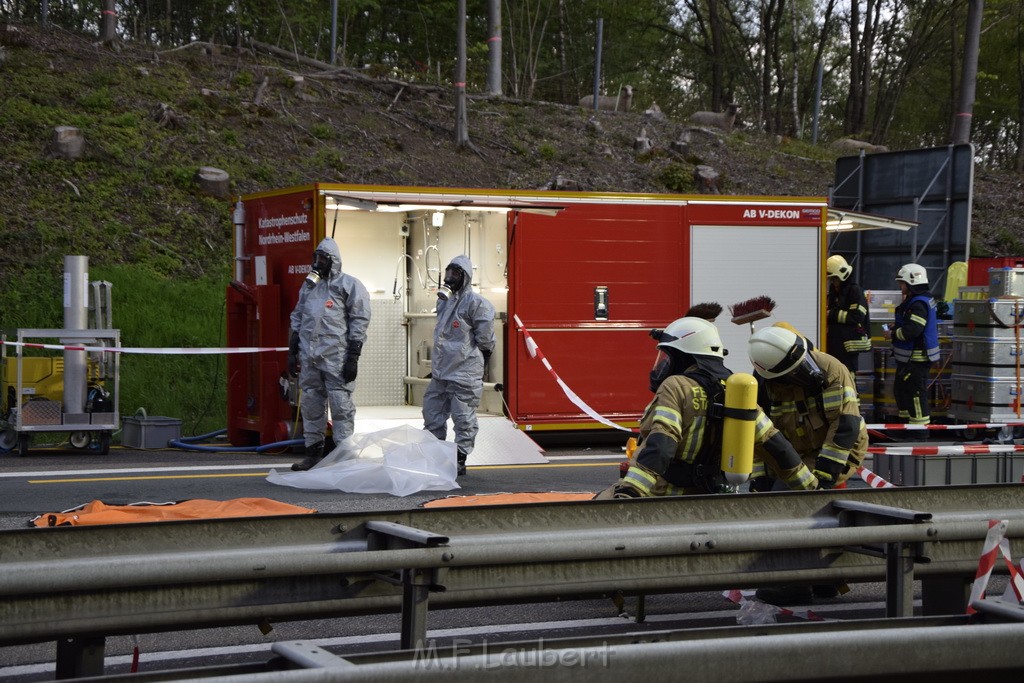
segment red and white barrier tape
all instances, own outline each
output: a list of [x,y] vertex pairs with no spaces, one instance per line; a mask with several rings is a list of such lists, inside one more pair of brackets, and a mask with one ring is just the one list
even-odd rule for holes
[[1010,552],[1009,541],[1004,537],[1008,526],[1008,520],[990,520],[988,533],[984,542],[975,579],[968,602],[967,614],[976,613],[971,604],[983,598],[993,569],[996,562],[997,555],[1001,554],[1010,574],[1010,580],[1003,597],[1008,600],[1011,591],[1018,602],[1024,600],[1024,578],[1013,562]]
[[222,348],[203,347],[189,348],[106,347],[93,347],[77,345],[44,344],[23,342],[3,341],[3,345],[18,347],[66,351],[82,351],[94,353],[148,354],[153,355],[203,355],[278,352],[288,352],[288,347],[244,347]]
[[611,421],[598,413],[579,397],[576,393],[571,390],[557,374],[517,315],[513,316],[517,327],[523,334],[527,350],[531,357],[539,359],[552,376],[568,399],[590,417],[600,423],[613,428],[632,433],[634,430]]
[[815,613],[811,610],[792,610],[767,603],[755,597],[756,591],[748,589],[734,589],[723,591],[722,595],[727,599],[743,607],[746,603],[756,603],[773,609],[773,616],[790,616],[811,621],[825,621],[825,619]]
[[897,486],[895,485],[885,479],[864,467],[860,466],[857,470],[857,474],[872,488],[893,488]]
[[865,428],[877,430],[912,431],[933,431],[1000,428],[1011,426],[1015,427],[1024,426],[1024,422],[1010,422],[1008,423],[988,423],[966,424],[937,424],[915,425],[900,423],[893,423],[867,424]]
[[1024,445],[1006,444],[966,444],[964,445],[917,446],[869,446],[867,451],[874,454],[907,455],[971,455],[1005,453],[1024,453]]

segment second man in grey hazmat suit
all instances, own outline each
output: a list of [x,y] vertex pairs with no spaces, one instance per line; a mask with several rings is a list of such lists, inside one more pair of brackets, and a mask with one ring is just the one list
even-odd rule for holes
[[471,285],[473,269],[469,256],[459,255],[452,259],[445,271],[444,285],[439,289],[431,364],[431,380],[424,394],[423,407],[424,428],[440,440],[447,439],[447,418],[453,419],[458,458],[458,473],[464,475],[466,459],[473,449],[478,430],[477,409],[482,398],[484,372],[495,346],[494,323],[495,310],[492,304],[473,290]]
[[292,470],[308,470],[323,458],[328,404],[331,412],[334,439],[338,443],[351,436],[354,430],[355,408],[352,398],[358,363],[366,337],[371,315],[369,295],[364,285],[356,278],[343,272],[339,247],[333,238],[326,238],[316,247],[311,273],[302,285],[297,303],[290,317],[289,370],[293,375],[298,372],[306,458],[292,466]]

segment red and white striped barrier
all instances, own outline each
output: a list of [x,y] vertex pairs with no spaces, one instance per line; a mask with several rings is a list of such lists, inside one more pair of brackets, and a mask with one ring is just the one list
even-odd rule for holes
[[727,599],[741,606],[741,610],[752,604],[766,607],[771,609],[771,617],[773,621],[778,616],[790,616],[811,621],[825,621],[825,619],[815,613],[811,610],[793,610],[772,605],[756,598],[756,591],[749,589],[734,589],[723,591],[722,595]]
[[1024,600],[1024,578],[1013,562],[1010,552],[1009,541],[1004,537],[1008,526],[1008,520],[989,520],[989,529],[984,542],[975,579],[968,602],[967,614],[975,614],[972,603],[983,598],[998,555],[1001,554],[1010,574],[1010,580],[1003,597],[1008,600],[1011,590],[1018,603]]
[[956,430],[979,429],[991,429],[1007,427],[1017,427],[1024,426],[1024,422],[1009,422],[1007,423],[987,423],[965,424],[938,424],[916,425],[900,423],[893,423],[867,424],[865,428],[874,430],[913,431],[935,431]]
[[513,316],[517,327],[523,334],[527,350],[531,357],[539,359],[552,376],[568,399],[590,417],[600,423],[613,428],[632,433],[637,431],[611,421],[598,413],[579,397],[576,393],[571,390],[557,374],[517,315]]
[[862,466],[857,468],[857,473],[871,488],[895,488],[896,486],[870,470]]
[[95,353],[143,354],[154,355],[205,355],[251,353],[280,352],[287,352],[289,347],[241,347],[217,348],[213,347],[177,348],[118,347],[93,347],[78,345],[47,344],[9,341],[2,341],[4,345],[16,347],[65,351],[81,351]]
[[1024,453],[1024,445],[1008,444],[962,444],[960,445],[911,446],[868,446],[867,451],[874,454],[907,455],[972,455],[1006,453]]

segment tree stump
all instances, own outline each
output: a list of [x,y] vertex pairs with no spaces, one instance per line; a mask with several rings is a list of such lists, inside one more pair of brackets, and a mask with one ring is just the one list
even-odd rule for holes
[[691,137],[689,131],[685,131],[680,134],[679,138],[670,144],[670,148],[673,152],[677,152],[685,157],[688,154]]
[[694,171],[694,178],[696,182],[698,191],[705,194],[721,194],[719,187],[720,174],[712,167],[705,165],[697,165]]
[[54,130],[54,134],[51,147],[53,154],[57,157],[71,160],[78,159],[82,155],[84,148],[84,136],[78,128],[70,126],[57,126]]
[[587,130],[594,132],[598,134],[603,134],[604,130],[600,122],[594,117],[590,117],[586,122],[586,126]]
[[213,167],[204,166],[199,168],[195,176],[195,180],[202,191],[212,196],[220,198],[226,198],[230,192],[230,183],[228,173],[220,169]]
[[650,151],[653,145],[647,136],[646,129],[642,128],[639,136],[634,141],[634,150],[638,153],[645,153]]
[[159,103],[154,109],[151,115],[154,120],[162,127],[174,129],[182,128],[184,124],[182,118],[177,115],[170,106],[164,103]]

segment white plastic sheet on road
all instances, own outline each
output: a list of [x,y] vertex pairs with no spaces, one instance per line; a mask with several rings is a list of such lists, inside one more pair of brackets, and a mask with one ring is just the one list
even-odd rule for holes
[[446,491],[460,488],[456,482],[457,470],[457,451],[454,442],[441,441],[428,432],[406,425],[402,425],[366,434],[357,434],[337,447],[311,470],[298,472],[271,470],[266,480],[272,483],[301,489],[320,490],[337,490],[350,493],[386,493],[396,496],[404,496],[421,491]]

